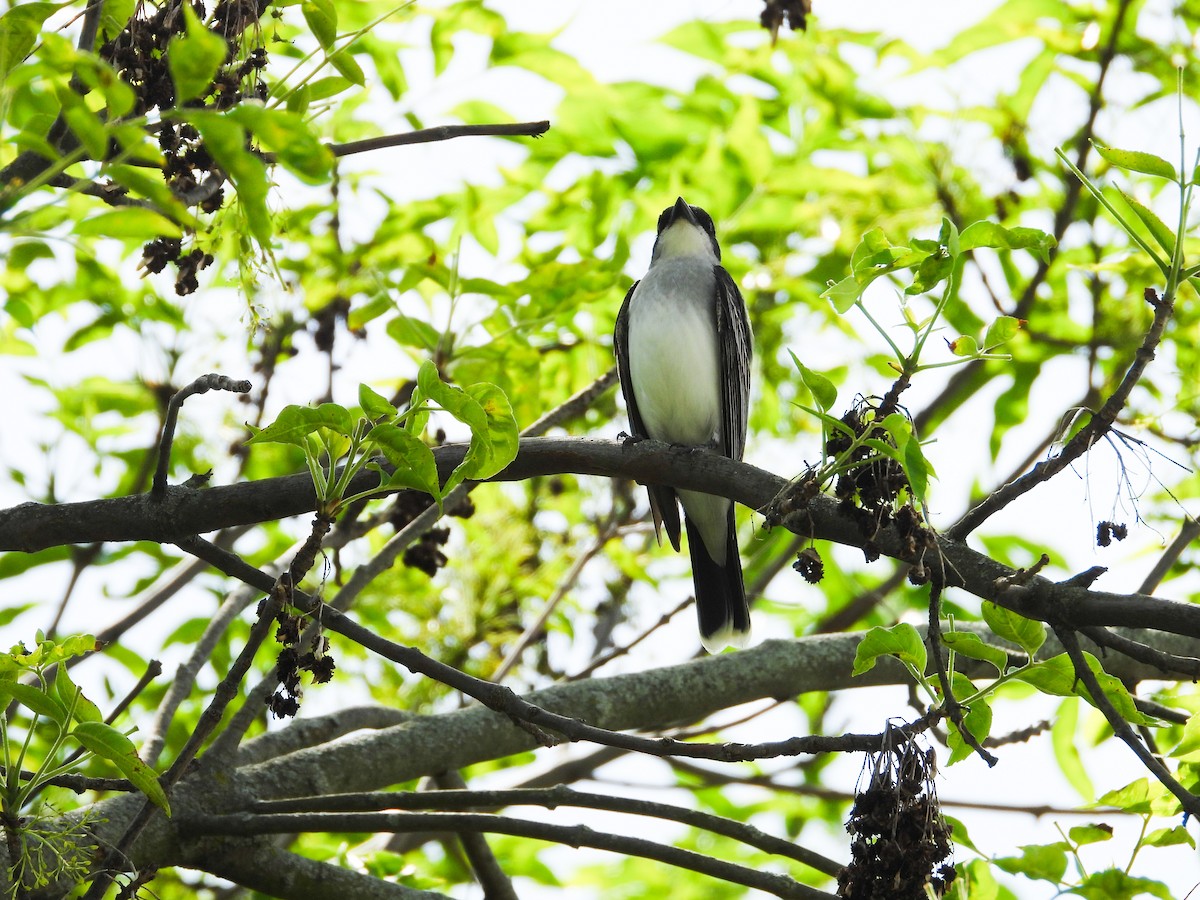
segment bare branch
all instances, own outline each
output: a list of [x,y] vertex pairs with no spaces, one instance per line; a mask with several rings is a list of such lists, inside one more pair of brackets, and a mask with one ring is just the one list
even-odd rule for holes
[[340,144],[328,145],[334,156],[339,157],[386,148],[413,144],[444,141],[463,136],[515,136],[538,137],[550,129],[550,121],[543,121],[507,124],[458,125],[445,125],[399,134],[389,135]]
[[379,792],[294,798],[255,803],[250,810],[255,813],[354,812],[388,810],[444,810],[499,809],[511,806],[534,805],[554,809],[561,806],[595,809],[675,821],[728,837],[769,853],[790,858],[835,877],[841,869],[842,864],[738,821],[678,806],[625,797],[579,791],[560,785],[549,789],[473,790],[447,790],[416,792]]
[[304,813],[298,814],[268,814],[198,815],[178,824],[186,835],[252,836],[301,832],[356,831],[376,832],[449,831],[506,834],[549,841],[575,847],[587,847],[655,860],[783,897],[799,900],[831,900],[833,895],[804,885],[785,875],[758,871],[690,851],[643,839],[600,832],[583,825],[561,826],[494,815],[453,813]]
[[192,395],[205,393],[211,390],[219,390],[240,393],[248,393],[253,385],[247,380],[236,381],[226,376],[215,374],[208,374],[195,379],[191,384],[175,393],[169,401],[160,442],[157,467],[150,492],[152,497],[160,497],[165,493],[167,485],[167,475],[170,465],[170,453],[179,411],[184,401]]
[[988,518],[1036,486],[1048,480],[1085,453],[1110,430],[1133,389],[1140,380],[1146,367],[1153,358],[1175,307],[1170,299],[1159,298],[1148,288],[1146,295],[1154,310],[1154,319],[1121,382],[1101,408],[1079,432],[1065,445],[1060,453],[1035,465],[1032,470],[995,491],[957,522],[945,535],[951,540],[962,541]]

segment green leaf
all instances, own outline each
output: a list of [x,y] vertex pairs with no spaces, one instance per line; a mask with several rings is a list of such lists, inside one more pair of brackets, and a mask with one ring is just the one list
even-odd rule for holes
[[337,10],[333,0],[303,0],[301,5],[302,13],[306,23],[322,48],[328,51],[333,47],[337,37]]
[[948,342],[948,347],[953,355],[961,357],[971,358],[979,355],[979,344],[973,336],[965,335]]
[[1023,320],[1010,316],[999,316],[988,328],[985,335],[983,348],[984,352],[988,352],[1012,340],[1019,332],[1023,324]]
[[1141,843],[1146,846],[1171,846],[1185,844],[1193,848],[1196,846],[1195,840],[1185,826],[1177,825],[1170,828],[1157,829],[1149,833],[1143,838]]
[[322,183],[327,179],[332,168],[333,156],[328,146],[318,140],[307,122],[301,116],[283,109],[265,107],[252,104],[242,104],[229,111],[228,116],[246,127],[264,148],[275,154],[276,159],[290,171],[311,184]]
[[383,418],[393,419],[398,415],[398,411],[393,404],[365,384],[359,384],[359,403],[363,410],[366,417],[374,421]]
[[138,0],[103,0],[98,39],[101,43],[118,35],[124,30],[135,11]]
[[1084,878],[1081,883],[1071,889],[1071,894],[1092,900],[1131,900],[1149,895],[1165,900],[1172,900],[1175,896],[1169,888],[1161,882],[1131,875],[1119,869],[1109,869],[1093,873]]
[[389,422],[376,425],[367,434],[366,441],[377,447],[394,468],[393,473],[386,473],[376,466],[372,467],[381,474],[381,487],[388,489],[410,488],[424,492],[440,500],[441,495],[437,467],[431,448],[405,428]]
[[1137,172],[1178,182],[1179,175],[1171,164],[1158,156],[1140,151],[1123,150],[1107,147],[1093,140],[1092,145],[1099,155],[1113,166],[1124,170]]
[[99,118],[85,103],[79,95],[64,84],[56,86],[55,94],[58,99],[63,117],[84,148],[92,159],[103,159],[107,154],[108,141],[103,122]]
[[201,133],[206,148],[232,181],[251,232],[257,241],[265,247],[270,242],[272,230],[269,212],[266,203],[268,184],[266,169],[261,159],[247,150],[245,130],[240,124],[224,115],[198,110],[188,110],[184,118]]
[[142,207],[126,207],[119,209],[109,209],[78,222],[74,229],[76,235],[83,237],[111,237],[142,241],[147,241],[160,237],[179,238],[182,234],[182,230],[175,222],[152,210]]
[[97,756],[111,762],[130,782],[167,815],[171,814],[169,803],[154,771],[141,760],[133,743],[118,730],[102,722],[81,722],[70,732],[79,744]]
[[852,674],[860,675],[872,669],[881,656],[894,656],[909,665],[919,673],[924,673],[927,662],[927,650],[917,629],[909,623],[900,623],[890,628],[876,627],[869,630],[858,643]]
[[993,862],[1001,869],[1012,874],[1020,874],[1033,879],[1049,881],[1054,884],[1060,884],[1065,873],[1067,864],[1067,853],[1071,848],[1062,841],[1047,845],[1034,845],[1021,847],[1022,855],[1018,857],[1006,857],[998,858]]
[[500,471],[515,457],[517,445],[517,431],[511,408],[502,392],[493,385],[485,384],[474,385],[467,391],[442,382],[435,365],[427,360],[420,368],[418,374],[418,396],[434,401],[444,410],[469,427],[471,431],[470,446],[463,460],[450,475],[443,487],[443,491],[447,492],[467,478],[488,478]]
[[329,62],[345,79],[358,86],[363,86],[366,81],[365,73],[361,67],[348,50],[343,49],[329,56]]
[[913,281],[903,292],[910,297],[930,291],[951,274],[954,268],[956,257],[947,252],[944,248],[939,246],[937,250],[925,257],[918,267]]
[[1046,640],[1046,628],[1044,624],[1027,618],[989,601],[984,601],[982,605],[982,614],[986,623],[997,636],[1016,644],[1032,657]]
[[845,314],[857,303],[870,281],[862,282],[855,276],[849,276],[824,289],[820,296],[824,299],[831,301],[836,311],[840,314]]
[[1095,796],[1095,788],[1083,762],[1076,740],[1078,719],[1079,697],[1071,696],[1063,699],[1053,720],[1051,731],[1052,748],[1059,766],[1069,784],[1078,792],[1085,802],[1091,802]]
[[988,221],[979,221],[972,224],[962,231],[960,238],[960,249],[964,252],[982,247],[1004,250],[1025,249],[1031,250],[1044,262],[1049,262],[1049,253],[1057,244],[1053,236],[1037,229],[1025,227],[1006,228],[994,222]]
[[971,632],[952,631],[942,634],[942,641],[945,646],[959,655],[989,663],[997,669],[997,674],[1004,674],[1008,667],[1008,652],[1002,648],[984,642],[978,635]]
[[1104,823],[1096,824],[1090,823],[1071,827],[1068,832],[1069,839],[1078,846],[1102,842],[1111,840],[1113,836],[1113,827]]
[[35,45],[38,34],[46,19],[68,3],[34,2],[26,2],[14,5],[0,17],[0,80],[7,78],[8,74],[26,58]]
[[487,428],[483,438],[489,445],[488,460],[470,473],[468,477],[482,479],[494,476],[508,466],[516,456],[519,448],[519,432],[508,397],[495,385],[488,383],[478,383],[469,386],[466,390],[482,408],[486,418]]
[[67,709],[57,697],[39,687],[14,681],[7,683],[0,683],[0,697],[10,697],[18,703],[37,714],[46,717],[61,727],[65,727],[67,723]]
[[1170,256],[1174,253],[1175,235],[1171,228],[1167,226],[1157,214],[1145,206],[1133,197],[1117,187],[1118,192],[1124,201],[1142,222],[1162,249]]
[[353,432],[355,419],[345,408],[333,403],[325,403],[315,408],[303,406],[289,405],[282,410],[274,422],[254,434],[246,443],[282,443],[307,448],[307,438],[322,429],[349,438]]
[[797,356],[789,349],[789,353],[800,375],[802,382],[812,395],[816,403],[823,411],[827,411],[833,407],[836,401],[837,390],[832,381],[822,374],[809,369],[801,363]]
[[386,333],[401,346],[413,347],[432,352],[438,345],[440,341],[440,333],[426,321],[400,313],[395,317],[387,322]]
[[208,92],[219,69],[228,56],[229,48],[224,38],[205,27],[189,4],[183,4],[183,13],[186,25],[186,34],[171,39],[167,51],[167,62],[176,90],[175,104],[180,107],[184,102],[203,96]]
[[[965,710],[963,717],[963,725],[976,742],[981,743],[989,736],[993,718],[993,712],[989,703],[983,697],[976,697]],[[947,764],[953,764],[969,757],[975,752],[953,721],[947,720],[948,730],[948,746],[951,752]],[[975,695],[978,690],[968,677],[960,672],[951,672],[950,677],[955,699],[964,700]]]
[[73,717],[75,721],[81,722],[88,721],[103,721],[103,716],[98,707],[91,701],[84,696],[80,688],[74,684],[69,675],[67,665],[60,664],[56,667],[54,692],[65,709],[69,709],[74,705]]
[[1148,814],[1152,812],[1152,804],[1155,798],[1151,791],[1149,779],[1142,777],[1120,788],[1107,792],[1096,801],[1096,806],[1107,806],[1117,808],[1131,814]]

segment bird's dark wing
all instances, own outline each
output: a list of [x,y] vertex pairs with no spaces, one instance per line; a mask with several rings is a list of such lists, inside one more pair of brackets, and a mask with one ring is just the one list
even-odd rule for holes
[[720,452],[739,461],[743,455],[747,432],[752,346],[751,330],[745,303],[735,282],[723,267],[716,265],[716,316],[718,341],[720,356],[723,417]]
[[[631,433],[634,437],[649,438],[641,418],[631,380],[628,347],[629,343],[628,332],[629,309],[631,300],[639,282],[635,282],[626,294],[617,318],[614,334],[614,350],[617,360],[620,385],[627,409]],[[681,522],[674,490],[667,486],[649,484],[648,488],[652,513],[657,536],[660,543],[664,526],[671,544],[677,552],[680,548]]]

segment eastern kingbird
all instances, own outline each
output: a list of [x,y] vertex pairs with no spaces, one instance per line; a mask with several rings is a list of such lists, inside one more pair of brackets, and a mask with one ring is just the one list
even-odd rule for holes
[[[746,440],[751,356],[751,334],[746,307],[737,286],[720,263],[721,256],[712,219],[703,209],[688,204],[682,197],[660,214],[650,266],[645,276],[628,290],[617,319],[614,341],[621,385],[633,436],[710,449],[740,461]],[[680,520],[676,498],[683,504],[702,644],[710,653],[729,645],[744,646],[749,639],[750,623],[735,529],[733,502],[723,497],[652,484],[648,492],[659,541],[664,526],[673,548],[680,549]]]

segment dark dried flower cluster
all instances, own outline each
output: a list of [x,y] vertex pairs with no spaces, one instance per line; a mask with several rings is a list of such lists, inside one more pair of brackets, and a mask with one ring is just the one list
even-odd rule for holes
[[[896,509],[896,505],[902,492],[911,490],[902,466],[863,441],[845,461],[845,469],[836,482],[835,495],[840,501],[840,511],[855,520],[864,539],[862,547],[866,561],[874,562],[881,554],[875,539],[881,530],[894,522],[908,558],[917,558],[937,544],[934,534],[924,523],[922,516],[910,500]],[[874,441],[895,445],[886,430],[879,426],[875,408],[871,399],[862,399],[842,417],[841,421],[852,430],[856,438],[868,434]],[[848,434],[836,429],[826,442],[826,455],[836,457],[850,449],[854,441]]]
[[[184,0],[170,0],[157,7],[140,3],[122,31],[99,48],[100,56],[110,62],[121,78],[134,89],[134,115],[143,116],[175,108],[177,100],[169,66],[170,42],[185,31]],[[222,0],[215,9],[209,26],[229,43],[229,57],[206,90],[183,106],[225,110],[247,99],[266,99],[268,86],[260,75],[268,63],[266,48],[254,45],[240,61],[234,54],[246,30],[256,23],[269,4],[266,0]],[[220,209],[224,201],[224,176],[205,147],[198,131],[190,125],[163,118],[156,123],[159,145],[164,155],[163,182],[186,205],[210,214]],[[184,253],[180,239],[158,239],[144,245],[143,268],[156,274],[172,264],[177,268],[176,293],[183,296],[198,289],[198,272],[212,263],[213,257],[196,247]],[[203,1],[193,0],[188,4],[201,20],[207,15]]]
[[902,736],[898,747],[868,757],[865,768],[871,770],[868,786],[858,793],[845,830],[852,836],[852,861],[839,875],[838,896],[855,900],[926,900],[930,896],[944,896],[956,876],[951,860],[951,832],[942,816],[934,785],[934,752],[921,750],[911,738]]
[[811,546],[801,550],[792,566],[809,584],[816,584],[822,580],[825,573],[823,560],[816,548]]
[[763,10],[760,15],[760,21],[763,27],[771,33],[773,42],[777,39],[778,33],[785,23],[792,29],[802,31],[807,29],[807,16],[811,11],[811,5],[810,0],[765,0]]
[[1118,523],[1106,520],[1098,523],[1096,542],[1099,547],[1109,547],[1113,540],[1122,541],[1127,537],[1128,533],[1127,525],[1123,523]]

